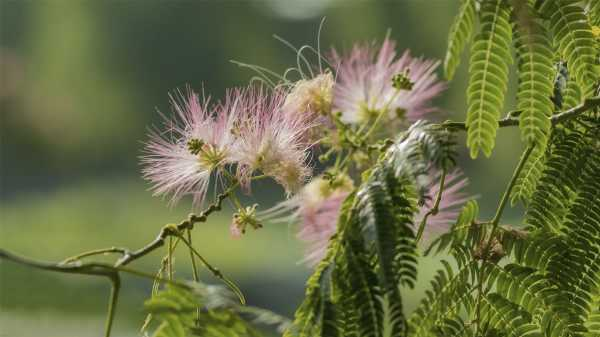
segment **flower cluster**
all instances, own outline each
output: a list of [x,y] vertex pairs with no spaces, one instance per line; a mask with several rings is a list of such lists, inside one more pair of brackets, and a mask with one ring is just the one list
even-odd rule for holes
[[[405,51],[400,58],[396,58],[395,43],[387,37],[379,48],[373,44],[355,45],[349,54],[343,55],[334,50],[330,62],[337,67],[337,81],[334,91],[333,108],[342,113],[342,120],[347,123],[355,124],[364,123],[380,114],[385,114],[390,121],[406,118],[410,121],[415,121],[435,110],[428,103],[445,88],[445,84],[437,79],[435,71],[440,62],[412,57],[409,51]],[[404,73],[411,83],[410,90],[399,90],[392,85],[395,76]]]
[[[247,227],[260,228],[265,220],[292,220],[299,224],[298,237],[308,245],[305,261],[312,266],[324,256],[329,238],[334,234],[342,202],[354,188],[354,184],[351,166],[359,170],[363,162],[372,163],[371,152],[360,149],[361,145],[383,140],[375,131],[378,126],[389,134],[397,134],[405,121],[414,121],[435,112],[430,101],[445,88],[445,84],[437,79],[435,72],[439,62],[412,57],[408,51],[397,57],[394,42],[387,37],[379,47],[373,44],[356,45],[347,55],[333,50],[326,60],[330,68],[306,72],[298,71],[304,77],[294,82],[286,81],[272,87],[251,85],[247,87],[228,90],[223,99],[212,104],[210,99],[189,91],[185,94],[179,92],[171,96],[174,118],[165,118],[165,131],[152,130],[142,158],[144,177],[151,182],[156,195],[170,195],[172,204],[185,195],[192,195],[195,207],[202,206],[210,184],[215,184],[217,190],[239,186],[246,192],[250,191],[253,180],[268,176],[285,189],[287,199],[269,210],[257,213],[256,206],[244,207],[231,195],[238,209],[233,218],[231,232],[235,237],[243,234]],[[441,229],[456,217],[456,207],[466,200],[462,191],[467,182],[458,170],[447,177],[442,200],[437,214],[430,217],[430,228]],[[314,151],[326,151],[318,158],[326,164],[331,153],[337,156],[335,167],[310,180],[314,170],[311,160]],[[434,198],[439,187],[439,175],[433,174],[426,178],[432,181],[425,193]],[[415,222],[431,207],[426,199]],[[352,150],[340,161],[348,144]]]
[[[313,124],[309,114],[289,114],[282,108],[285,97],[284,91],[275,91],[267,93],[261,86],[228,90],[224,100],[210,106],[208,98],[202,98],[190,91],[187,95],[177,94],[172,96],[171,100],[175,116],[165,121],[166,131],[161,133],[155,130],[151,132],[142,160],[144,177],[152,183],[156,195],[172,195],[172,203],[177,202],[183,195],[192,195],[196,207],[202,206],[212,177],[216,183],[222,183],[223,179],[239,181],[244,188],[249,189],[251,178],[258,172],[273,178],[283,186],[289,194],[297,190],[309,177],[311,170],[308,164],[308,150],[311,145],[306,140],[306,134]],[[232,165],[237,165],[236,174],[233,178],[228,169]]]

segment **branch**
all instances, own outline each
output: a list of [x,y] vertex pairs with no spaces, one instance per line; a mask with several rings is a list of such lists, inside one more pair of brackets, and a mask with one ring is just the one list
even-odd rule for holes
[[114,319],[120,286],[120,281],[119,270],[111,265],[98,263],[78,264],[58,264],[36,261],[16,255],[4,250],[0,249],[0,258],[38,269],[64,273],[77,274],[107,277],[110,281],[112,286],[105,326],[105,337],[109,337]]
[[94,250],[82,253],[68,258],[62,261],[61,264],[67,264],[72,263],[81,259],[91,256],[111,253],[115,253],[119,254],[124,255],[128,254],[129,252],[126,248],[114,247],[108,247],[110,248],[106,248]]
[[177,225],[168,225],[163,227],[156,238],[145,246],[136,251],[126,253],[124,256],[115,263],[115,267],[124,266],[148,254],[158,248],[163,246],[167,237],[172,236],[179,237],[179,233],[189,229],[190,231],[196,223],[201,223],[206,221],[208,216],[213,212],[221,210],[222,201],[229,196],[237,186],[237,182],[225,192],[217,196],[217,200],[206,209],[198,215],[192,214],[189,215],[188,219],[184,220]]
[[436,216],[439,211],[439,207],[444,189],[446,174],[446,170],[444,167],[442,170],[438,192],[433,206],[424,216],[418,228],[418,230],[415,241],[418,243],[422,237],[427,221],[428,217],[431,215]]
[[[549,118],[553,126],[575,117],[593,108],[600,106],[600,96],[593,96],[595,97],[586,98],[583,103],[565,111],[556,113]],[[499,127],[517,126],[519,123],[519,119],[509,112],[508,116],[502,119],[498,120]],[[466,131],[467,127],[465,122],[457,122],[448,121],[441,123],[441,126],[451,129]]]

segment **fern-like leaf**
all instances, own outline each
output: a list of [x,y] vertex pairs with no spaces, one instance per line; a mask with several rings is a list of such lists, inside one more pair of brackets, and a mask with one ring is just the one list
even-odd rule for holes
[[481,310],[482,316],[482,323],[490,329],[496,329],[502,331],[504,336],[511,337],[543,337],[539,327],[531,322],[531,316],[517,305],[507,300],[497,293],[492,293],[482,297],[482,306]]
[[516,19],[515,40],[518,69],[517,107],[520,111],[519,124],[523,141],[530,145],[536,144],[539,152],[543,152],[550,128],[550,117],[553,111],[553,104],[551,98],[553,91],[553,80],[554,74],[551,45],[544,25],[540,23],[529,3],[525,1],[517,1],[518,7],[514,8]]
[[518,202],[528,205],[530,199],[537,186],[539,180],[542,176],[546,158],[546,152],[538,147],[534,148],[534,149],[525,163],[522,170],[520,171],[511,194],[511,203],[513,206]]
[[468,44],[471,37],[475,20],[476,11],[475,10],[475,0],[463,0],[458,13],[454,20],[449,33],[447,50],[444,61],[444,67],[445,77],[450,81],[453,77],[456,69],[460,63],[461,54],[466,45]]
[[[553,281],[567,294],[565,302],[570,304],[563,308],[578,317],[587,317],[594,312],[595,295],[600,292],[600,202],[600,155],[596,146],[592,145],[586,154],[589,159],[581,173],[582,179],[581,189],[565,217],[566,221],[562,228],[568,249],[553,257],[548,264],[548,268]],[[595,133],[590,136],[597,139],[599,133]]]
[[472,289],[469,281],[476,273],[476,262],[470,263],[464,266],[455,274],[448,262],[442,261],[444,268],[439,270],[434,277],[431,283],[431,290],[427,290],[424,298],[421,303],[412,314],[409,321],[409,336],[419,337],[434,336],[439,332],[440,325],[461,312],[461,308],[469,312],[473,306]]
[[588,0],[588,10],[587,12],[590,24],[591,25],[600,28],[600,2],[592,0]]
[[545,17],[549,18],[550,26],[555,42],[562,57],[566,60],[570,76],[574,77],[579,86],[585,90],[586,96],[591,93],[592,87],[596,80],[595,69],[596,52],[594,49],[594,39],[591,28],[582,8],[577,0],[544,0],[538,2],[539,10]]
[[485,156],[489,157],[495,144],[496,131],[507,88],[509,69],[511,58],[510,48],[512,31],[509,21],[510,11],[506,2],[499,0],[485,1],[481,7],[480,21],[481,25],[481,30],[476,37],[471,49],[470,66],[469,70],[470,74],[469,86],[467,90],[467,143],[470,148],[471,157],[476,158],[479,152],[483,152]]
[[576,174],[581,168],[586,159],[585,143],[584,136],[579,132],[572,132],[565,135],[557,135],[555,138],[556,146],[554,146],[548,159],[537,189],[532,195],[529,207],[526,212],[525,223],[531,228],[545,228],[557,232],[563,224],[563,220],[566,213],[572,200],[572,195],[577,189],[580,184],[580,176]]

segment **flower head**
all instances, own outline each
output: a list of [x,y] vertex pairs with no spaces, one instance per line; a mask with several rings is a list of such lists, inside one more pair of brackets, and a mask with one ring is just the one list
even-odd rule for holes
[[[284,201],[273,208],[265,212],[265,219],[292,221],[299,223],[298,238],[308,244],[304,261],[313,267],[324,257],[330,237],[335,233],[341,205],[353,188],[353,181],[348,176],[337,176],[333,181],[322,177],[317,177],[303,187],[301,191],[288,200]],[[281,218],[276,217],[292,212],[290,216]]]
[[263,88],[249,87],[248,88],[229,92],[230,100],[235,101],[239,112],[240,118],[234,130],[237,139],[234,157],[238,164],[237,175],[243,186],[248,190],[251,176],[257,171],[261,171],[264,175],[272,177],[276,182],[283,186],[288,195],[298,190],[310,176],[311,170],[308,164],[310,144],[307,135],[315,121],[303,114],[286,113],[282,108],[287,92],[281,89],[276,89],[268,94]]
[[190,90],[185,96],[180,92],[170,96],[174,114],[173,118],[165,118],[166,131],[162,132],[155,130],[150,131],[150,139],[145,146],[145,152],[142,157],[143,171],[143,177],[152,183],[155,195],[171,195],[171,203],[176,203],[183,195],[193,195],[194,206],[200,207],[205,197],[211,176],[219,173],[220,168],[231,162],[231,151],[233,147],[234,138],[230,131],[234,124],[235,114],[233,110],[228,110],[226,106],[221,105],[213,109],[209,109],[209,99],[205,98],[200,99],[198,95]]
[[249,206],[241,208],[235,213],[234,213],[230,229],[231,235],[236,238],[239,237],[246,232],[246,228],[249,226],[255,229],[262,228],[262,225],[256,215],[256,209],[258,205],[254,204],[253,206]]
[[309,79],[301,79],[294,83],[284,102],[283,109],[286,113],[308,114],[327,115],[331,110],[333,95],[334,79],[332,73],[328,71]]
[[[342,203],[352,189],[352,185],[348,177],[343,180],[347,182],[331,186],[328,181],[321,178],[315,178],[293,197],[274,207],[266,217],[274,218],[288,211],[292,212],[291,219],[299,223],[298,238],[308,244],[304,260],[309,266],[314,266],[325,256],[329,240],[337,229],[337,223]],[[468,199],[463,190],[467,183],[467,179],[462,177],[460,172],[456,171],[446,177],[444,190],[437,214],[428,218],[425,236],[429,236],[433,233],[445,230],[458,217],[459,207]],[[414,222],[418,224],[426,213],[432,206],[438,191],[440,175],[439,173],[430,175],[427,193],[428,199],[415,215]]]
[[[416,120],[435,109],[428,105],[429,101],[445,88],[445,84],[438,80],[435,71],[440,62],[412,57],[409,51],[404,52],[400,58],[396,58],[395,42],[386,37],[378,50],[373,44],[355,45],[348,55],[341,55],[334,50],[331,57],[330,63],[336,66],[337,82],[334,89],[333,105],[334,111],[342,111],[342,121],[352,124],[364,122],[381,113],[386,113],[392,121],[400,116],[404,116],[410,121]],[[405,86],[395,86],[395,75],[406,74]]]

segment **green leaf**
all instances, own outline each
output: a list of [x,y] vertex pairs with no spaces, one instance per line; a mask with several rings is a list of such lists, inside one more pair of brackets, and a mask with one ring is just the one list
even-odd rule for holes
[[553,34],[554,41],[562,58],[567,61],[567,66],[569,71],[569,75],[574,77],[577,83],[586,95],[589,95],[593,89],[593,85],[597,79],[595,67],[597,53],[594,49],[595,42],[590,25],[578,0],[546,0],[542,1],[538,1],[539,10],[545,17],[549,18],[550,28]]
[[482,297],[482,306],[481,310],[482,316],[482,323],[490,329],[496,329],[503,332],[503,335],[509,337],[543,337],[539,327],[531,322],[531,316],[517,305],[507,300],[499,294],[492,293]]
[[527,1],[516,1],[516,5],[520,6],[515,8],[515,41],[518,69],[517,108],[520,112],[519,119],[519,124],[522,140],[529,145],[535,144],[538,148],[537,152],[542,152],[545,147],[550,127],[549,117],[553,114],[553,103],[551,99],[553,92],[553,81],[555,72],[553,66],[553,54],[545,27],[538,19]]
[[472,33],[475,20],[475,0],[463,0],[458,13],[455,18],[449,33],[447,50],[444,61],[444,67],[445,77],[450,81],[453,77],[456,69],[460,62],[460,56],[463,50],[471,38]]
[[507,4],[501,0],[493,0],[482,3],[480,16],[481,28],[472,46],[469,71],[470,75],[469,85],[467,91],[467,143],[470,148],[471,158],[477,158],[479,151],[483,152],[485,156],[489,157],[495,144],[496,133],[507,87],[509,70],[509,66],[512,58],[510,50],[512,31],[509,21],[510,12]]
[[537,186],[539,180],[542,176],[546,159],[546,151],[540,149],[537,146],[532,152],[519,173],[511,194],[511,205],[515,205],[519,201],[525,205],[529,205],[529,201]]
[[588,11],[587,11],[590,24],[590,25],[599,27],[600,29],[600,2],[593,0],[588,0]]
[[581,183],[580,177],[577,173],[581,170],[583,164],[587,159],[587,153],[584,135],[579,132],[571,132],[566,134],[558,135],[552,140],[555,144],[547,158],[545,167],[536,189],[532,196],[526,213],[524,222],[531,228],[544,228],[556,232],[562,227],[564,217],[572,201],[572,196],[577,190]]

